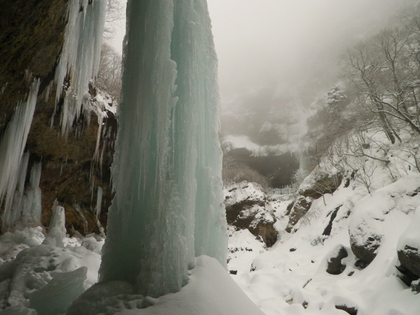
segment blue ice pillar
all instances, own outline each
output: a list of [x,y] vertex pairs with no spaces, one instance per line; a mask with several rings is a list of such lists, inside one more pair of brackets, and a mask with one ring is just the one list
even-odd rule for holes
[[202,0],[131,0],[127,6],[127,33],[125,41],[122,99],[119,110],[119,120],[120,126],[113,169],[113,179],[116,192],[109,214],[107,236],[100,273],[100,281],[121,280],[136,284],[138,293],[151,296],[158,296],[179,290],[188,281],[187,272],[193,265],[195,253],[217,256],[224,264],[226,250],[224,238],[225,234],[220,182],[221,156],[217,135],[218,127],[218,95],[216,86],[216,61],[206,3]]
[[195,256],[208,255],[217,258],[222,265],[226,264],[227,247],[225,210],[223,205],[221,172],[222,164],[222,155],[219,142],[219,97],[217,79],[217,59],[214,47],[210,20],[206,0],[201,0],[176,2],[175,13],[176,17],[172,39],[172,56],[178,66],[178,75],[176,81],[178,87],[176,93],[180,102],[186,107],[185,114],[190,116],[195,128],[193,136],[188,137],[192,142],[193,150],[197,156],[195,167],[195,177],[197,185],[195,207]]

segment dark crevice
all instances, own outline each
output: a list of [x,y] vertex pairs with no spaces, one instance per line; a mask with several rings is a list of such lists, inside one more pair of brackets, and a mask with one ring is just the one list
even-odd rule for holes
[[331,234],[331,233],[333,222],[336,217],[339,210],[342,206],[343,205],[341,205],[336,208],[335,209],[331,215],[331,217],[329,223],[323,232],[323,234],[321,235],[328,236]]

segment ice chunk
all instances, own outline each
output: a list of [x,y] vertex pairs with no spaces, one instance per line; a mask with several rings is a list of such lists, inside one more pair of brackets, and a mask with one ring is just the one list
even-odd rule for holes
[[63,240],[66,235],[65,220],[65,209],[61,206],[59,206],[56,200],[53,205],[53,212],[49,228],[48,233],[42,244],[52,246],[64,247]]
[[34,292],[30,295],[29,304],[30,308],[33,308],[37,310],[38,314],[47,315],[56,315],[65,312],[70,305],[84,290],[83,284],[86,278],[87,271],[87,267],[80,267],[80,268],[70,272],[56,273],[53,274],[53,278],[49,283],[39,290]]

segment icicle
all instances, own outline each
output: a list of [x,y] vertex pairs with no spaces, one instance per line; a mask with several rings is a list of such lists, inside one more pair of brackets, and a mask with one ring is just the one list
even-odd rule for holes
[[68,20],[65,33],[65,39],[59,63],[56,70],[55,79],[57,86],[56,102],[58,102],[63,92],[64,82],[66,75],[69,75],[69,85],[64,94],[64,102],[60,122],[63,134],[68,133],[75,118],[79,117],[81,113],[83,100],[88,91],[89,82],[97,73],[99,65],[103,31],[105,18],[106,6],[106,1],[100,0],[94,0],[90,5],[88,0],[69,0],[67,9]]
[[4,201],[3,227],[11,225],[7,218],[16,217],[10,214],[14,193],[17,187],[19,170],[23,170],[22,157],[26,143],[28,134],[31,126],[37,100],[37,96],[40,84],[40,80],[36,78],[29,90],[27,101],[21,103],[16,107],[15,112],[9,123],[1,140],[0,145],[0,202]]
[[102,201],[103,191],[102,187],[98,187],[97,191],[97,195],[96,212],[96,217],[99,218],[101,213],[101,207]]
[[29,157],[29,153],[27,152],[23,155],[19,169],[16,175],[17,184],[13,195],[13,199],[8,198],[5,204],[4,211],[2,219],[3,223],[3,232],[11,228],[19,218],[21,216],[24,200],[23,195],[24,197],[25,182]]
[[41,197],[42,193],[40,188],[39,185],[40,180],[42,171],[42,163],[37,163],[32,167],[31,172],[30,183],[30,187],[33,193],[33,198],[31,201],[30,215],[32,219],[36,222],[36,221],[40,222],[41,220],[42,210]]
[[[42,211],[41,198],[41,190],[39,187],[39,183],[41,175],[42,167],[41,163],[36,163],[32,168],[30,177],[29,186],[25,190],[23,195],[20,193],[21,187],[18,187],[15,193],[15,196],[13,205],[10,210],[17,216],[15,221],[19,219],[20,228],[31,226],[36,226],[40,225]],[[26,166],[25,171],[21,178],[24,184],[26,172]],[[25,153],[24,159],[29,159],[29,153]],[[27,160],[26,163],[27,166]]]

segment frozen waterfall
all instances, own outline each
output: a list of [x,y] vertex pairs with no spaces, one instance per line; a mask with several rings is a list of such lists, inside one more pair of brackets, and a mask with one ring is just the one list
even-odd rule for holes
[[100,281],[122,280],[134,284],[139,294],[155,297],[179,290],[188,281],[188,270],[194,266],[194,257],[203,254],[217,258],[223,266],[226,262],[226,231],[221,184],[221,153],[218,140],[218,95],[216,73],[216,58],[206,0],[129,0],[127,8],[127,33],[124,46],[124,66],[122,100],[119,110],[119,122],[120,126],[113,169],[113,180],[116,192],[109,214],[107,236],[100,273]]

